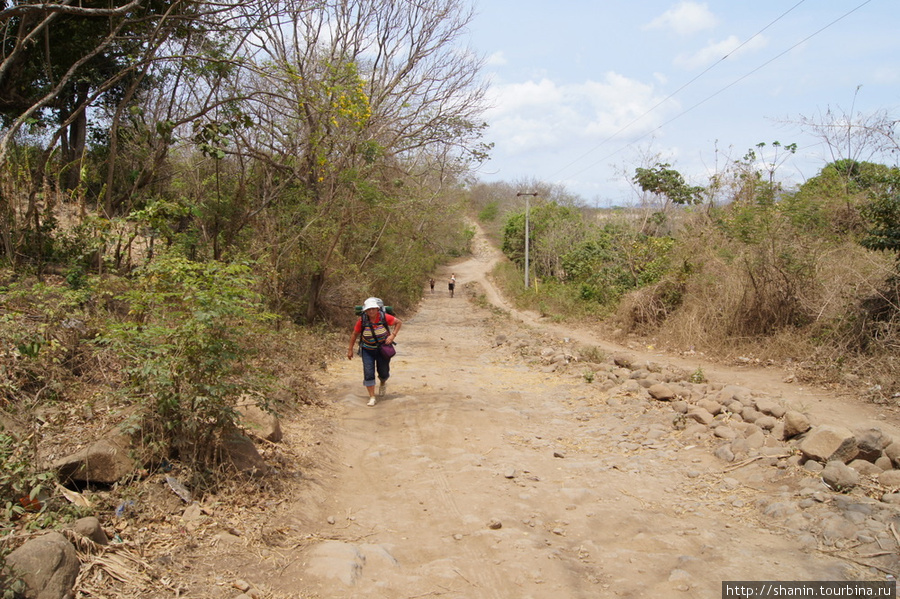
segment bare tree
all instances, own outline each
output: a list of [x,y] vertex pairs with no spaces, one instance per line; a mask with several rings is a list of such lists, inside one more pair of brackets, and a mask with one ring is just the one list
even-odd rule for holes
[[[801,128],[821,139],[826,145],[832,162],[847,160],[858,162],[865,161],[879,161],[886,157],[900,152],[900,135],[897,130],[900,120],[886,109],[879,110],[868,114],[859,113],[852,104],[848,111],[839,107],[829,107],[823,112],[811,117],[800,117],[798,122]],[[861,89],[857,88],[854,98],[854,106],[856,95]]]
[[[89,128],[88,115],[100,119],[107,108],[119,106],[111,120],[109,173],[115,169],[119,122],[125,110],[141,111],[140,94],[164,79],[163,69],[156,69],[152,82],[148,77],[154,65],[183,58],[193,31],[209,32],[229,6],[185,0],[157,3],[134,0],[102,8],[76,6],[68,0],[58,3],[23,2],[0,11],[0,20],[5,32],[0,48],[0,158],[9,192],[4,197],[2,234],[6,251],[15,260],[13,235],[23,227],[31,228],[37,236],[43,235],[40,213],[52,210],[55,182],[65,191],[84,198],[85,161]],[[40,136],[31,136],[32,149],[39,150],[38,160],[31,160],[27,172],[9,159],[11,148],[26,127],[42,131]],[[113,198],[110,175],[105,190],[96,192]],[[30,180],[13,174],[30,172]],[[176,57],[164,52],[178,48]],[[106,202],[107,215],[111,213],[111,202]],[[37,198],[46,200],[39,210]]]
[[[283,184],[300,185],[307,208],[296,232],[286,243],[303,255],[307,279],[307,318],[314,317],[330,270],[338,265],[360,269],[379,242],[390,218],[402,218],[401,202],[413,201],[412,187],[397,182],[426,177],[437,186],[454,180],[486,150],[477,144],[484,126],[479,120],[484,87],[478,78],[480,59],[457,45],[473,13],[459,0],[393,1],[351,0],[326,2],[269,4],[268,26],[260,34],[256,59],[260,67],[254,86],[266,92],[266,100],[252,108],[258,128],[241,145],[267,154],[269,167]],[[273,202],[279,194],[270,192],[264,201]]]

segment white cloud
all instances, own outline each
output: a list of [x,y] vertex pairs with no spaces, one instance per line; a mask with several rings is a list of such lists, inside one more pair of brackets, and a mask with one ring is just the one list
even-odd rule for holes
[[504,153],[521,154],[535,149],[548,150],[560,149],[583,142],[596,143],[618,134],[624,140],[639,136],[656,127],[664,120],[666,108],[673,109],[672,105],[661,107],[647,114],[660,100],[653,86],[610,71],[600,82],[591,80],[576,84],[560,85],[548,79],[495,86],[490,89],[490,104],[495,107],[487,112],[486,119],[490,126],[489,137],[503,148]]
[[687,69],[693,69],[707,66],[714,63],[731,54],[736,56],[763,48],[768,45],[768,39],[761,35],[754,37],[741,46],[741,41],[734,35],[720,41],[710,41],[707,46],[700,50],[691,54],[680,54],[674,60],[674,65]]
[[900,69],[893,66],[882,65],[875,68],[872,73],[873,80],[878,84],[887,85],[894,85],[900,82]]
[[508,62],[505,56],[503,51],[497,51],[490,55],[486,60],[486,66],[493,67],[504,66],[508,64]]
[[657,29],[674,31],[678,35],[687,36],[705,30],[713,28],[717,23],[717,19],[705,3],[700,3],[689,1],[682,1],[646,25],[645,29]]

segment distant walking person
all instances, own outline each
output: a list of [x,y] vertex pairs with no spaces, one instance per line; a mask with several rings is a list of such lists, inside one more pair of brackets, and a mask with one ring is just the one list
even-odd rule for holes
[[452,273],[448,283],[449,294],[451,298],[454,296],[454,293],[456,281],[455,274]]
[[429,282],[432,295],[434,292],[435,282],[434,278],[430,278]]

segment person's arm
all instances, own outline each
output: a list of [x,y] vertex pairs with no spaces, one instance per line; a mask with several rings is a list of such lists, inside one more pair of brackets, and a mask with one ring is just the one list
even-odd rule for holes
[[351,335],[347,354],[347,358],[352,360],[354,349],[359,333],[354,326],[353,331]]
[[394,316],[394,321],[392,324],[388,324],[394,328],[391,329],[391,333],[386,339],[386,343],[390,344],[394,342],[396,335],[399,331],[402,325],[402,321],[398,318]]

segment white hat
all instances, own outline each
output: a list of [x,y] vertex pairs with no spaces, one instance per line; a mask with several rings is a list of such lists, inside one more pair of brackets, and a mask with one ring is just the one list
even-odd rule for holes
[[369,297],[371,298],[367,298],[363,304],[363,311],[371,308],[382,308],[383,304],[379,298],[373,297]]

